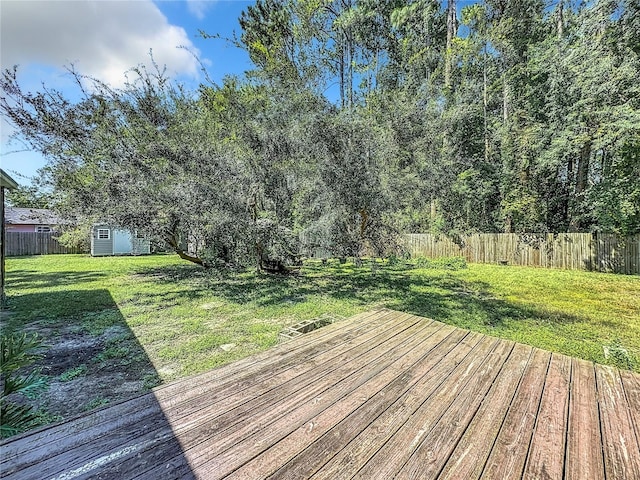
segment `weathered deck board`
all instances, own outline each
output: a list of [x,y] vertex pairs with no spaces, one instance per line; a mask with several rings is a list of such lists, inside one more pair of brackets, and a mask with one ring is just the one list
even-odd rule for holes
[[621,371],[620,373],[622,378],[627,399],[629,406],[629,411],[633,420],[635,428],[636,436],[640,444],[640,377],[633,374],[627,371]]
[[583,360],[572,359],[572,380],[570,392],[569,419],[567,434],[566,461],[565,477],[567,480],[592,478],[597,479],[604,479],[604,465],[598,408],[594,365]]
[[564,467],[569,395],[571,368],[571,359],[563,355],[553,354],[547,375],[540,407],[537,415],[534,433],[530,448],[524,475],[525,480],[536,480],[542,478],[562,478]]
[[382,478],[395,478],[402,467],[411,457],[427,435],[449,407],[458,394],[474,376],[489,354],[496,346],[496,342],[484,336],[474,347],[439,386],[432,397],[423,403],[407,420],[388,442],[378,450],[365,466],[353,478],[368,479],[380,474]]
[[447,479],[464,479],[473,480],[479,478],[490,453],[507,411],[529,361],[532,351],[531,347],[517,344],[514,348],[489,392],[459,441],[455,449],[449,457],[446,464],[438,478]]
[[[391,437],[420,405],[433,394],[439,384],[437,380],[447,376],[468,353],[475,343],[463,342],[466,332],[457,330],[449,337],[450,341],[442,344],[420,364],[420,369],[415,374],[423,374],[406,392],[396,398],[386,398],[386,402],[394,402],[379,416],[368,415],[375,409],[385,406],[381,398],[375,399],[360,411],[353,413],[359,417],[354,423],[358,424],[360,432],[354,429],[357,436],[346,435],[345,433],[353,428],[351,418],[346,418],[332,433],[333,438],[340,438],[349,443],[343,448],[311,478],[349,478],[373,456]],[[324,440],[330,444],[332,439],[328,437]]]
[[497,436],[492,450],[482,475],[488,478],[521,478],[531,439],[551,355],[547,352],[536,349],[508,410],[501,428]]
[[[285,438],[291,438],[291,434],[301,428],[305,431],[313,430],[318,416],[330,410],[338,419],[345,415],[344,409],[344,399],[359,399],[365,399],[386,389],[389,396],[394,396],[396,391],[402,388],[409,379],[407,375],[397,378],[405,372],[408,365],[413,360],[412,356],[418,354],[423,346],[423,335],[428,334],[431,339],[433,328],[429,331],[416,332],[413,337],[398,345],[392,350],[385,353],[375,364],[374,368],[363,369],[358,378],[350,378],[334,383],[337,379],[327,379],[334,385],[312,400],[313,405],[301,404],[270,426],[269,432],[249,435],[234,445],[233,449],[212,459],[208,458],[202,470],[210,478],[221,478],[243,465],[268,447]],[[407,354],[407,348],[411,349],[411,353]]]
[[145,478],[324,479],[359,478],[477,479],[481,478],[640,479],[640,375],[461,330],[415,316],[380,308],[325,327],[247,359],[156,389],[151,393],[0,443],[0,478],[17,479]]
[[599,399],[605,470],[607,478],[625,478],[640,479],[640,451],[631,418],[628,404],[621,380],[619,371],[611,367],[597,365],[596,370],[596,380]]
[[[369,420],[381,406],[375,397],[384,397],[391,401],[398,389],[406,389],[419,380],[420,376],[427,372],[448,352],[452,345],[460,341],[465,333],[450,327],[443,327],[425,339],[414,349],[401,358],[383,374],[360,386],[282,439],[254,458],[232,473],[228,478],[246,478],[252,474],[260,478],[270,476],[281,466],[303,451],[313,442],[316,449],[321,445],[317,440],[328,432],[330,437],[347,438],[356,434],[352,432],[363,422],[352,417],[357,416]],[[427,354],[432,360],[428,362],[419,362]],[[338,425],[346,420],[345,430],[341,431]]]
[[436,425],[424,436],[422,442],[394,478],[400,479],[409,479],[422,477],[435,478],[444,466],[466,428],[478,409],[513,347],[510,342],[499,342],[495,348],[470,379],[463,390],[459,392],[451,405],[443,414]]
[[[195,466],[208,478],[214,478],[216,467],[221,468],[223,463],[227,469],[232,470],[240,460],[248,455],[244,445],[253,442],[256,431],[267,430],[262,434],[268,443],[277,441],[298,423],[303,421],[314,412],[320,411],[381,371],[394,359],[403,354],[405,350],[398,347],[411,342],[412,338],[420,334],[428,325],[418,323],[403,331],[392,336],[390,331],[388,335],[375,337],[378,342],[372,340],[344,354],[328,366],[338,368],[332,369],[324,365],[316,369],[310,377],[308,388],[299,389],[300,380],[292,382],[292,389],[280,389],[275,392],[274,402],[257,410],[234,412],[234,422],[231,428],[224,430],[224,434],[205,443],[191,440],[202,438],[197,429],[183,441],[183,448],[189,459],[191,466]],[[273,429],[271,423],[286,415],[286,419]],[[298,418],[294,415],[299,413],[298,404],[307,406]],[[160,472],[152,471],[149,478],[156,478]],[[373,369],[364,368],[373,364]],[[227,450],[234,448],[229,454]],[[213,460],[214,465],[209,464]]]

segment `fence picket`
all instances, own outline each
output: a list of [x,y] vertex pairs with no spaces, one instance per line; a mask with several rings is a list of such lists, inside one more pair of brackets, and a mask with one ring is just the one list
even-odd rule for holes
[[5,243],[4,247],[6,256],[34,255],[82,253],[88,253],[84,250],[79,248],[71,248],[61,245],[57,240],[57,233],[17,232],[5,232]]
[[550,268],[572,269],[631,274],[640,274],[640,235],[621,237],[613,234],[595,233],[562,233],[560,234],[476,234],[460,237],[459,244],[444,235],[418,234],[408,234],[404,235],[406,248],[412,256],[439,257],[462,256],[472,263],[495,263],[506,262],[513,265],[536,266]]

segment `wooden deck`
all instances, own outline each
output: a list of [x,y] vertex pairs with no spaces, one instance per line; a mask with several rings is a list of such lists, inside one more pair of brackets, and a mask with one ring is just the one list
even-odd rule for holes
[[640,479],[640,375],[473,333],[415,316],[388,310],[375,310],[323,328],[254,356],[212,371],[155,389],[152,393],[1,443],[0,477],[19,479],[137,478],[150,479],[188,478],[367,479]]

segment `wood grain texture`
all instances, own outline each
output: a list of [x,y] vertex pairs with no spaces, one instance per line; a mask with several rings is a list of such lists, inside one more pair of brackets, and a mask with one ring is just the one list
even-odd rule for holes
[[[376,418],[367,416],[365,411],[366,426],[355,438],[351,439],[346,446],[315,474],[310,478],[349,478],[364,465],[383,445],[393,437],[396,432],[419,407],[433,396],[444,380],[468,354],[471,349],[477,344],[478,338],[474,338],[472,342],[461,342],[466,336],[466,332],[456,331],[452,337],[453,341],[443,345],[444,351],[436,350],[421,362],[421,368],[427,371],[407,392],[395,399],[390,399],[394,402],[382,413]],[[339,429],[333,432],[334,438],[343,435]],[[350,428],[346,425],[340,428]]]
[[[360,358],[358,362],[345,362],[342,369],[337,370],[317,381],[313,385],[273,407],[268,413],[268,418],[276,419],[271,424],[265,419],[260,425],[265,431],[258,430],[254,422],[249,421],[239,430],[234,429],[227,435],[236,437],[232,444],[229,438],[222,448],[231,445],[224,453],[212,456],[210,444],[196,462],[200,471],[208,478],[214,479],[230,473],[263,451],[269,446],[278,442],[297,429],[306,426],[314,417],[352,393],[356,390],[360,390],[360,395],[372,395],[403,372],[397,364],[406,366],[408,352],[420,343],[420,339],[433,333],[433,329],[428,325],[420,325],[414,329],[408,329],[392,340],[388,340],[384,348],[372,349]],[[338,415],[343,414],[339,409],[334,409]]]
[[479,478],[492,448],[509,406],[532,354],[532,347],[516,344],[489,392],[483,400],[482,404],[467,427],[462,437],[449,457],[445,459],[446,463],[438,478],[450,480],[461,479],[473,480]]
[[640,452],[628,404],[619,371],[612,367],[597,365],[595,370],[601,421],[604,461],[607,478],[618,479],[640,479]]
[[493,350],[459,393],[434,427],[424,436],[422,442],[401,469],[394,477],[398,480],[417,478],[435,478],[441,470],[478,409],[484,397],[489,390],[506,359],[512,351],[513,344],[509,342],[499,342]]
[[394,478],[398,472],[449,407],[458,394],[475,374],[491,351],[496,347],[496,341],[487,337],[481,338],[479,342],[476,334],[471,334],[464,339],[474,343],[472,348],[469,352],[444,379],[433,379],[439,384],[433,395],[423,402],[420,406],[394,434],[353,477],[358,479],[385,478]]
[[536,349],[510,406],[494,445],[482,475],[487,478],[521,478],[533,431],[543,389],[549,361],[551,356],[549,352]]
[[[298,462],[305,462],[304,458],[313,457],[313,466],[319,468],[318,455],[327,457],[336,450],[336,446],[346,443],[368,424],[371,418],[375,418],[386,402],[393,401],[398,389],[406,390],[416,383],[427,372],[458,342],[463,338],[462,332],[451,327],[445,327],[438,330],[415,346],[410,348],[406,354],[374,378],[329,407],[300,427],[231,474],[228,478],[264,478],[273,473],[279,468],[296,457]],[[432,361],[423,361],[428,358]]]
[[553,354],[551,360],[547,374],[539,410],[537,416],[535,428],[523,477],[526,480],[550,480],[562,478],[565,464],[565,450],[568,414],[569,394],[571,375],[571,359],[565,355]]
[[640,377],[628,371],[621,371],[620,373],[629,407],[629,412],[633,421],[637,440],[640,444]]
[[605,478],[601,437],[594,364],[583,360],[572,359],[572,378],[570,390],[569,413],[567,432],[565,475],[566,480],[590,479],[599,480]]

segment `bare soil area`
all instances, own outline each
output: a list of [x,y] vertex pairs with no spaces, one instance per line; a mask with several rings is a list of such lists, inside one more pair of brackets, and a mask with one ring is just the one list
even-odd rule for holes
[[98,407],[120,401],[140,394],[159,384],[160,380],[155,370],[135,338],[128,328],[117,325],[111,326],[99,335],[94,335],[75,326],[57,327],[49,327],[30,325],[27,330],[37,331],[43,341],[43,356],[30,368],[39,368],[48,381],[48,388],[35,399],[27,401],[39,410],[43,418],[43,423],[65,419]]

